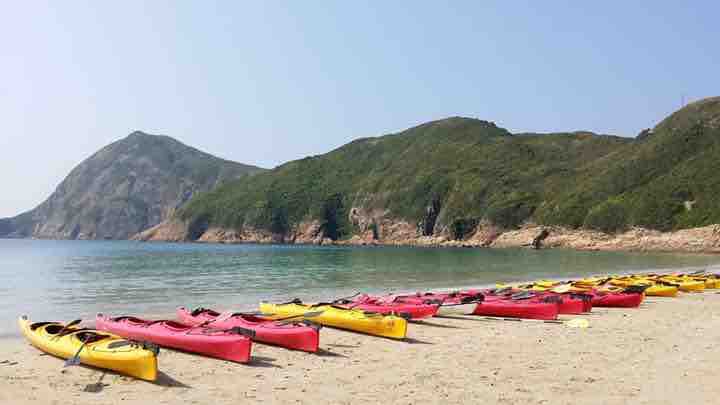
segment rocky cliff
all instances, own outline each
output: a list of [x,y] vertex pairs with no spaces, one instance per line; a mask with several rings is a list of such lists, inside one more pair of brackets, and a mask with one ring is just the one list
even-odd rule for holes
[[223,183],[256,173],[264,169],[221,159],[185,145],[171,137],[152,135],[137,131],[103,148],[74,168],[47,200],[34,209],[13,218],[0,219],[0,237],[23,237],[69,239],[126,239],[133,235],[156,225],[169,217],[195,195],[212,189]]
[[518,228],[506,230],[490,224],[480,224],[473,234],[462,240],[455,239],[448,235],[424,236],[416,230],[415,226],[406,222],[386,220],[382,225],[387,232],[381,236],[370,230],[356,233],[347,239],[333,240],[322,235],[319,221],[303,222],[287,239],[279,239],[279,235],[263,230],[245,228],[240,230],[212,226],[195,240],[188,233],[188,224],[176,219],[171,219],[136,235],[132,239],[144,241],[191,241],[209,243],[288,243],[347,245],[363,246],[372,245],[434,247],[493,248],[529,248],[532,240],[545,230],[550,233],[541,246],[545,248],[561,248],[581,250],[605,251],[683,252],[720,254],[720,225],[716,225],[666,232],[636,227],[626,231],[612,234],[581,228],[577,229],[559,226],[547,226],[528,223]]

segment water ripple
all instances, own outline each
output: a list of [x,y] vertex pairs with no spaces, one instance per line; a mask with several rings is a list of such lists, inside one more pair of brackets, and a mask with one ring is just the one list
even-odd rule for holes
[[27,313],[38,319],[64,319],[93,316],[95,312],[134,314],[171,314],[178,305],[247,309],[255,307],[260,300],[286,300],[296,297],[307,300],[322,300],[351,294],[357,291],[384,292],[485,285],[498,281],[514,281],[551,277],[568,277],[589,274],[715,265],[720,260],[713,256],[593,252],[512,250],[384,248],[305,246],[229,245],[144,243],[119,241],[70,241],[0,240],[0,327],[11,328],[17,314]]

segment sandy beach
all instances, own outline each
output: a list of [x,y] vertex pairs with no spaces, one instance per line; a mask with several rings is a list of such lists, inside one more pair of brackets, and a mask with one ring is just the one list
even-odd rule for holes
[[585,317],[592,325],[586,329],[576,329],[560,324],[490,320],[453,313],[410,326],[408,342],[395,341],[324,328],[321,337],[322,353],[313,355],[259,344],[254,345],[252,365],[240,365],[167,350],[162,351],[159,360],[162,375],[157,383],[149,383],[85,367],[62,368],[62,360],[45,355],[19,338],[5,338],[0,346],[0,404],[189,404],[284,403],[317,404],[382,403],[397,404],[470,403],[534,404],[717,403],[720,393],[717,380],[720,375],[720,294],[708,292],[666,299],[649,297],[640,308],[630,310],[598,308]]

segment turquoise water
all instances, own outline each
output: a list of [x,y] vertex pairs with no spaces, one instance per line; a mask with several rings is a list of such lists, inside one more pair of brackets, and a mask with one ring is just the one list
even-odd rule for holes
[[44,320],[92,319],[97,311],[112,314],[153,314],[170,316],[178,305],[245,309],[254,308],[260,300],[287,300],[297,297],[309,301],[349,295],[358,291],[374,292],[407,291],[488,285],[495,282],[520,281],[541,278],[559,278],[600,273],[711,266],[720,263],[720,256],[686,255],[515,249],[433,249],[427,248],[294,246],[148,243],[124,241],[80,241],[0,240],[0,335],[16,335],[15,319],[21,314]]

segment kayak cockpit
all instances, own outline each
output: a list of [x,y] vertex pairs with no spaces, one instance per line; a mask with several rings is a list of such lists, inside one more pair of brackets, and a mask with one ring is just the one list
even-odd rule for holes
[[186,332],[197,327],[187,325],[171,320],[167,320],[162,322],[163,326],[168,329],[179,332]]

